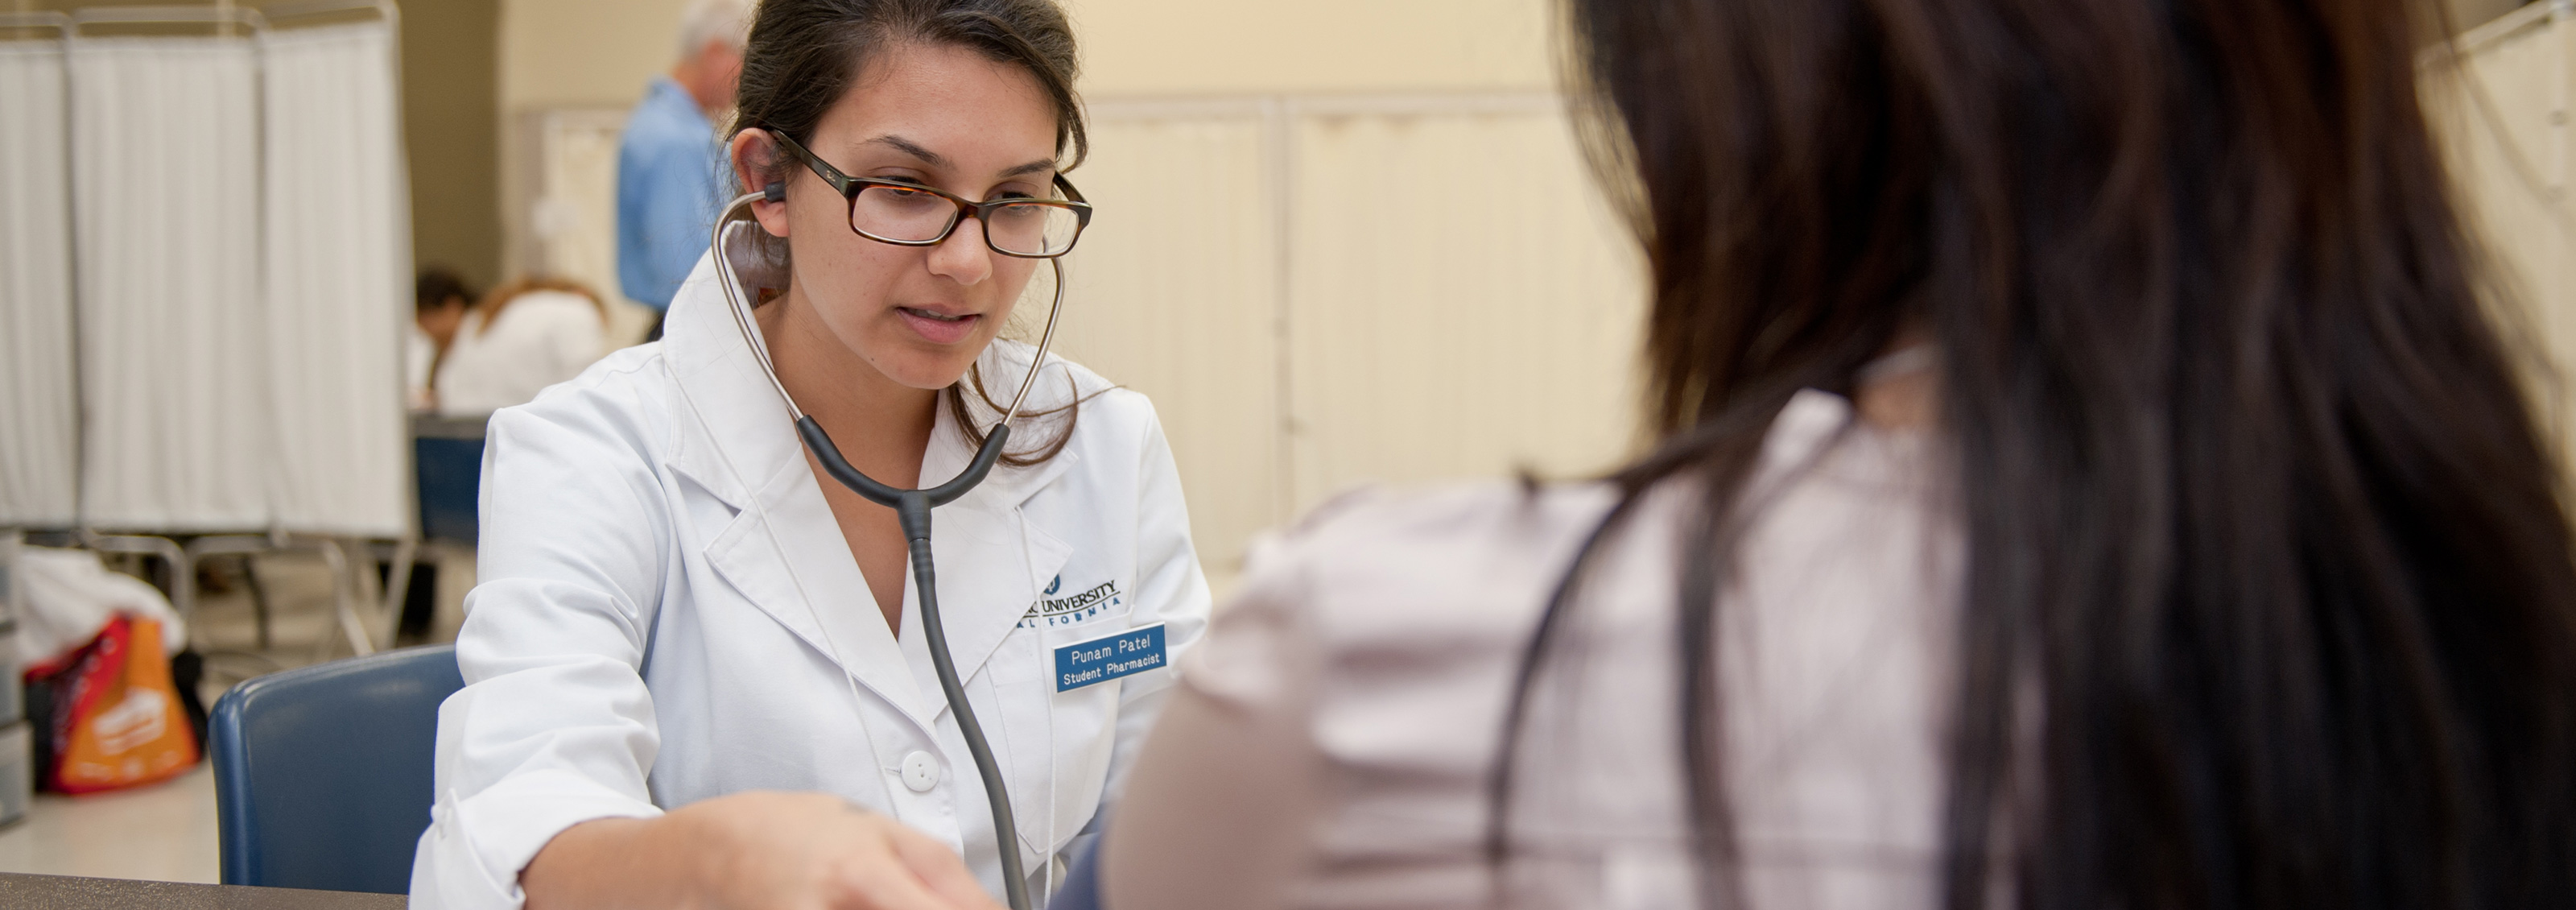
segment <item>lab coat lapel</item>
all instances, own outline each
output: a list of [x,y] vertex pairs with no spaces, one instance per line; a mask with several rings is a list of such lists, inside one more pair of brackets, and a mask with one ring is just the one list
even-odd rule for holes
[[788,413],[728,313],[709,259],[704,260],[675,296],[663,342],[665,358],[677,379],[680,434],[669,467],[737,512],[702,550],[709,563],[746,600],[882,698],[927,727],[933,714],[909,672],[898,644],[876,613],[872,598],[808,466]]
[[897,642],[880,617],[865,579],[856,565],[810,469],[798,458],[757,493],[761,507],[741,512],[705,551],[710,564],[764,613],[855,676],[860,683],[926,726],[936,714],[910,673]]
[[[1024,516],[1021,505],[1077,462],[1077,453],[1068,450],[1041,464],[1025,467],[997,465],[983,484],[954,502],[934,510],[932,542],[945,633],[961,679],[972,678],[1031,607],[1047,583],[1061,570],[1071,553],[1071,546]],[[920,476],[925,484],[939,484],[963,471],[975,451],[949,408],[941,407]],[[907,584],[907,619],[919,617],[918,592]],[[906,645],[915,646],[916,633],[907,624]]]

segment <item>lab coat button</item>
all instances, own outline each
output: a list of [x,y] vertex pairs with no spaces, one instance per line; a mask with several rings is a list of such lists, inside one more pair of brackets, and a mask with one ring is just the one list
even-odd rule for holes
[[928,792],[938,784],[941,769],[933,756],[923,751],[915,751],[906,755],[901,761],[901,773],[905,785],[914,792]]

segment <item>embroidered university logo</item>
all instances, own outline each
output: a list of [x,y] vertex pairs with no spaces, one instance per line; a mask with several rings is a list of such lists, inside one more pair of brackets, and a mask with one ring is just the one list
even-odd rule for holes
[[1055,596],[1063,586],[1062,575],[1057,575],[1043,591],[1040,599],[1029,608],[1017,625],[1022,628],[1054,627],[1076,624],[1102,615],[1108,608],[1123,606],[1123,593],[1114,580],[1106,581],[1085,590],[1062,597]]

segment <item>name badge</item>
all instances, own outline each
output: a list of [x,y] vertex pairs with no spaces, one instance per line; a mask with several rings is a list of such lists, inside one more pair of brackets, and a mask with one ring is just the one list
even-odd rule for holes
[[1058,692],[1068,691],[1166,666],[1165,623],[1151,625],[1059,647],[1054,650]]

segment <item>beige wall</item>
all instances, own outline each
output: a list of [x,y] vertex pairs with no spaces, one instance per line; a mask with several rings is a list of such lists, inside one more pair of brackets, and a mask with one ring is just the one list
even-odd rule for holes
[[[1299,0],[1290,3],[1236,0],[1068,0],[1066,7],[1084,47],[1084,93],[1101,97],[1410,90],[1545,89],[1552,81],[1550,0]],[[635,101],[645,81],[672,63],[677,25],[686,0],[501,0],[500,99],[504,114],[548,107],[621,106]]]
[[411,175],[414,257],[417,266],[445,265],[458,270],[472,287],[489,288],[501,278],[499,121],[496,108],[499,0],[410,0],[402,3],[402,69],[406,151]]
[[678,20],[687,0],[500,0],[499,73],[498,95],[503,116],[548,107],[626,106],[640,99],[644,85],[653,75],[667,70],[674,61]]
[[2507,336],[2534,354],[2540,402],[2563,456],[2576,456],[2576,204],[2570,204],[2570,185],[2576,182],[2576,154],[2571,154],[2570,107],[2576,100],[2576,21],[2551,23],[2540,9],[2528,9],[2471,32],[2457,69],[2432,68],[2427,84],[2428,107],[2451,156],[2464,213],[2492,263],[2490,278],[2508,324]]
[[2445,0],[2444,7],[2451,25],[2461,29],[2471,28],[2493,20],[2530,1],[2528,0]]
[[1099,96],[1252,93],[1334,93],[1402,90],[1545,89],[1552,85],[1551,0],[1217,0],[1211,3],[1164,0],[1067,0],[1085,51],[1084,92]]
[[1560,108],[1548,94],[1271,96],[1192,102],[1095,102],[1096,155],[1076,176],[1101,214],[1068,264],[1073,285],[1059,351],[1153,397],[1168,429],[1209,569],[1220,577],[1232,568],[1252,535],[1357,484],[1506,476],[1522,468],[1566,476],[1611,467],[1632,442],[1633,356],[1642,315],[1633,254],[1586,181]]

